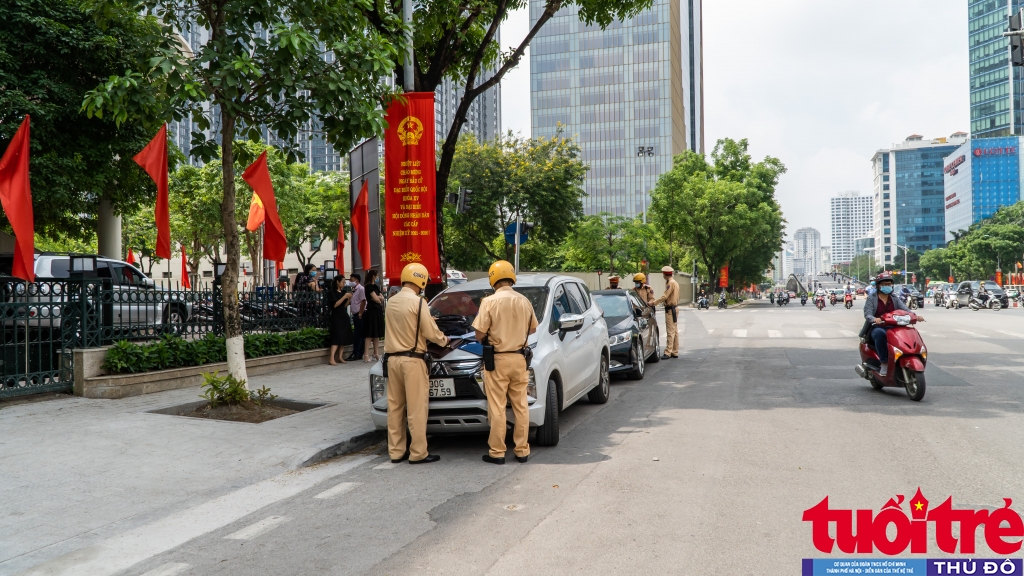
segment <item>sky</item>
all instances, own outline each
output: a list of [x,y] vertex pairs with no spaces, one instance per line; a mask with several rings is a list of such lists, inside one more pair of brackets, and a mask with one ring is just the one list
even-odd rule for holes
[[[965,0],[704,0],[705,143],[709,152],[719,138],[748,138],[753,158],[778,157],[788,168],[776,192],[786,218],[788,235],[805,226],[820,230],[823,245],[831,245],[830,197],[846,191],[873,192],[870,159],[874,153],[916,133],[931,139],[969,130],[967,11]],[[502,129],[530,134],[529,59],[508,74],[502,84]],[[529,23],[526,10],[513,14],[502,28],[502,43],[509,46],[525,37]]]

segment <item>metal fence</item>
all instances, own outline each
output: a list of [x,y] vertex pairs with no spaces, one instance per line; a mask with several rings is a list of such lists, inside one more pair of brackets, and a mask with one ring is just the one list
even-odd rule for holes
[[[140,341],[158,338],[166,333],[193,339],[207,333],[223,334],[222,292],[217,284],[198,290],[173,289],[152,284],[117,284],[108,279],[57,280],[28,283],[18,279],[2,278],[0,282],[0,317],[3,321],[0,367],[0,398],[28,394],[71,390],[73,385],[73,351],[77,348],[105,346],[120,340]],[[242,333],[280,332],[327,325],[329,311],[325,305],[324,293],[279,291],[271,287],[259,287],[238,293]]]

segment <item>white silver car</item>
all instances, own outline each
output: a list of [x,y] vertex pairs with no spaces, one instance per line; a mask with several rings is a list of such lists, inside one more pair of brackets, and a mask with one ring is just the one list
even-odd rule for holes
[[[544,447],[558,444],[559,411],[586,396],[591,403],[607,403],[610,391],[608,330],[601,310],[593,300],[585,284],[573,277],[550,274],[521,274],[514,289],[532,302],[539,324],[538,331],[527,340],[535,355],[529,370],[528,394],[530,425],[536,432],[534,443]],[[430,312],[447,336],[464,340],[459,346],[434,362],[431,371],[427,433],[488,432],[487,402],[483,385],[482,347],[476,340],[471,324],[477,313],[481,299],[494,292],[485,278],[449,287],[430,302]],[[387,382],[380,361],[369,372],[370,412],[375,428],[382,430],[387,428]],[[509,408],[507,414],[509,422],[515,419]]]

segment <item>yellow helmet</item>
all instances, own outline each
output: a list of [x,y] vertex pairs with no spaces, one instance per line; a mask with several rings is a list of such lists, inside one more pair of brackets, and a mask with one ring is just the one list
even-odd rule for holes
[[516,281],[516,275],[512,264],[504,260],[500,260],[495,262],[489,267],[488,276],[490,284],[493,288],[498,281],[506,279],[511,280],[514,284]]
[[401,274],[401,281],[403,284],[407,282],[417,285],[420,289],[424,289],[429,280],[429,274],[426,268],[422,264],[416,263],[411,263],[405,266]]
[[634,275],[633,280],[634,282],[638,282],[642,283],[646,282],[646,276],[642,273],[638,273]]

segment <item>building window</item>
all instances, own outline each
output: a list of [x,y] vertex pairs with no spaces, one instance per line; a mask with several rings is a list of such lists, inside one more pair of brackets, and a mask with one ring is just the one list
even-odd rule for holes
[[[884,248],[884,252],[889,253],[891,253],[891,246],[885,246]],[[888,260],[888,257],[887,258]]]
[[209,270],[203,270],[202,274],[204,278],[212,278],[213,276],[213,271]]
[[889,226],[891,221],[889,220],[884,220],[884,226]]
[[[889,234],[891,233],[891,229],[889,228],[885,228],[884,231],[885,234]],[[513,235],[515,232],[515,230],[513,230]]]
[[890,193],[884,193],[883,196],[884,199],[889,199],[890,197]]
[[883,184],[883,190],[888,190],[890,189],[890,185],[888,184]]
[[883,216],[885,217],[889,217],[890,215],[890,211],[887,210],[883,212]]
[[883,208],[888,208],[890,207],[890,203],[888,202],[884,202],[883,204]]

